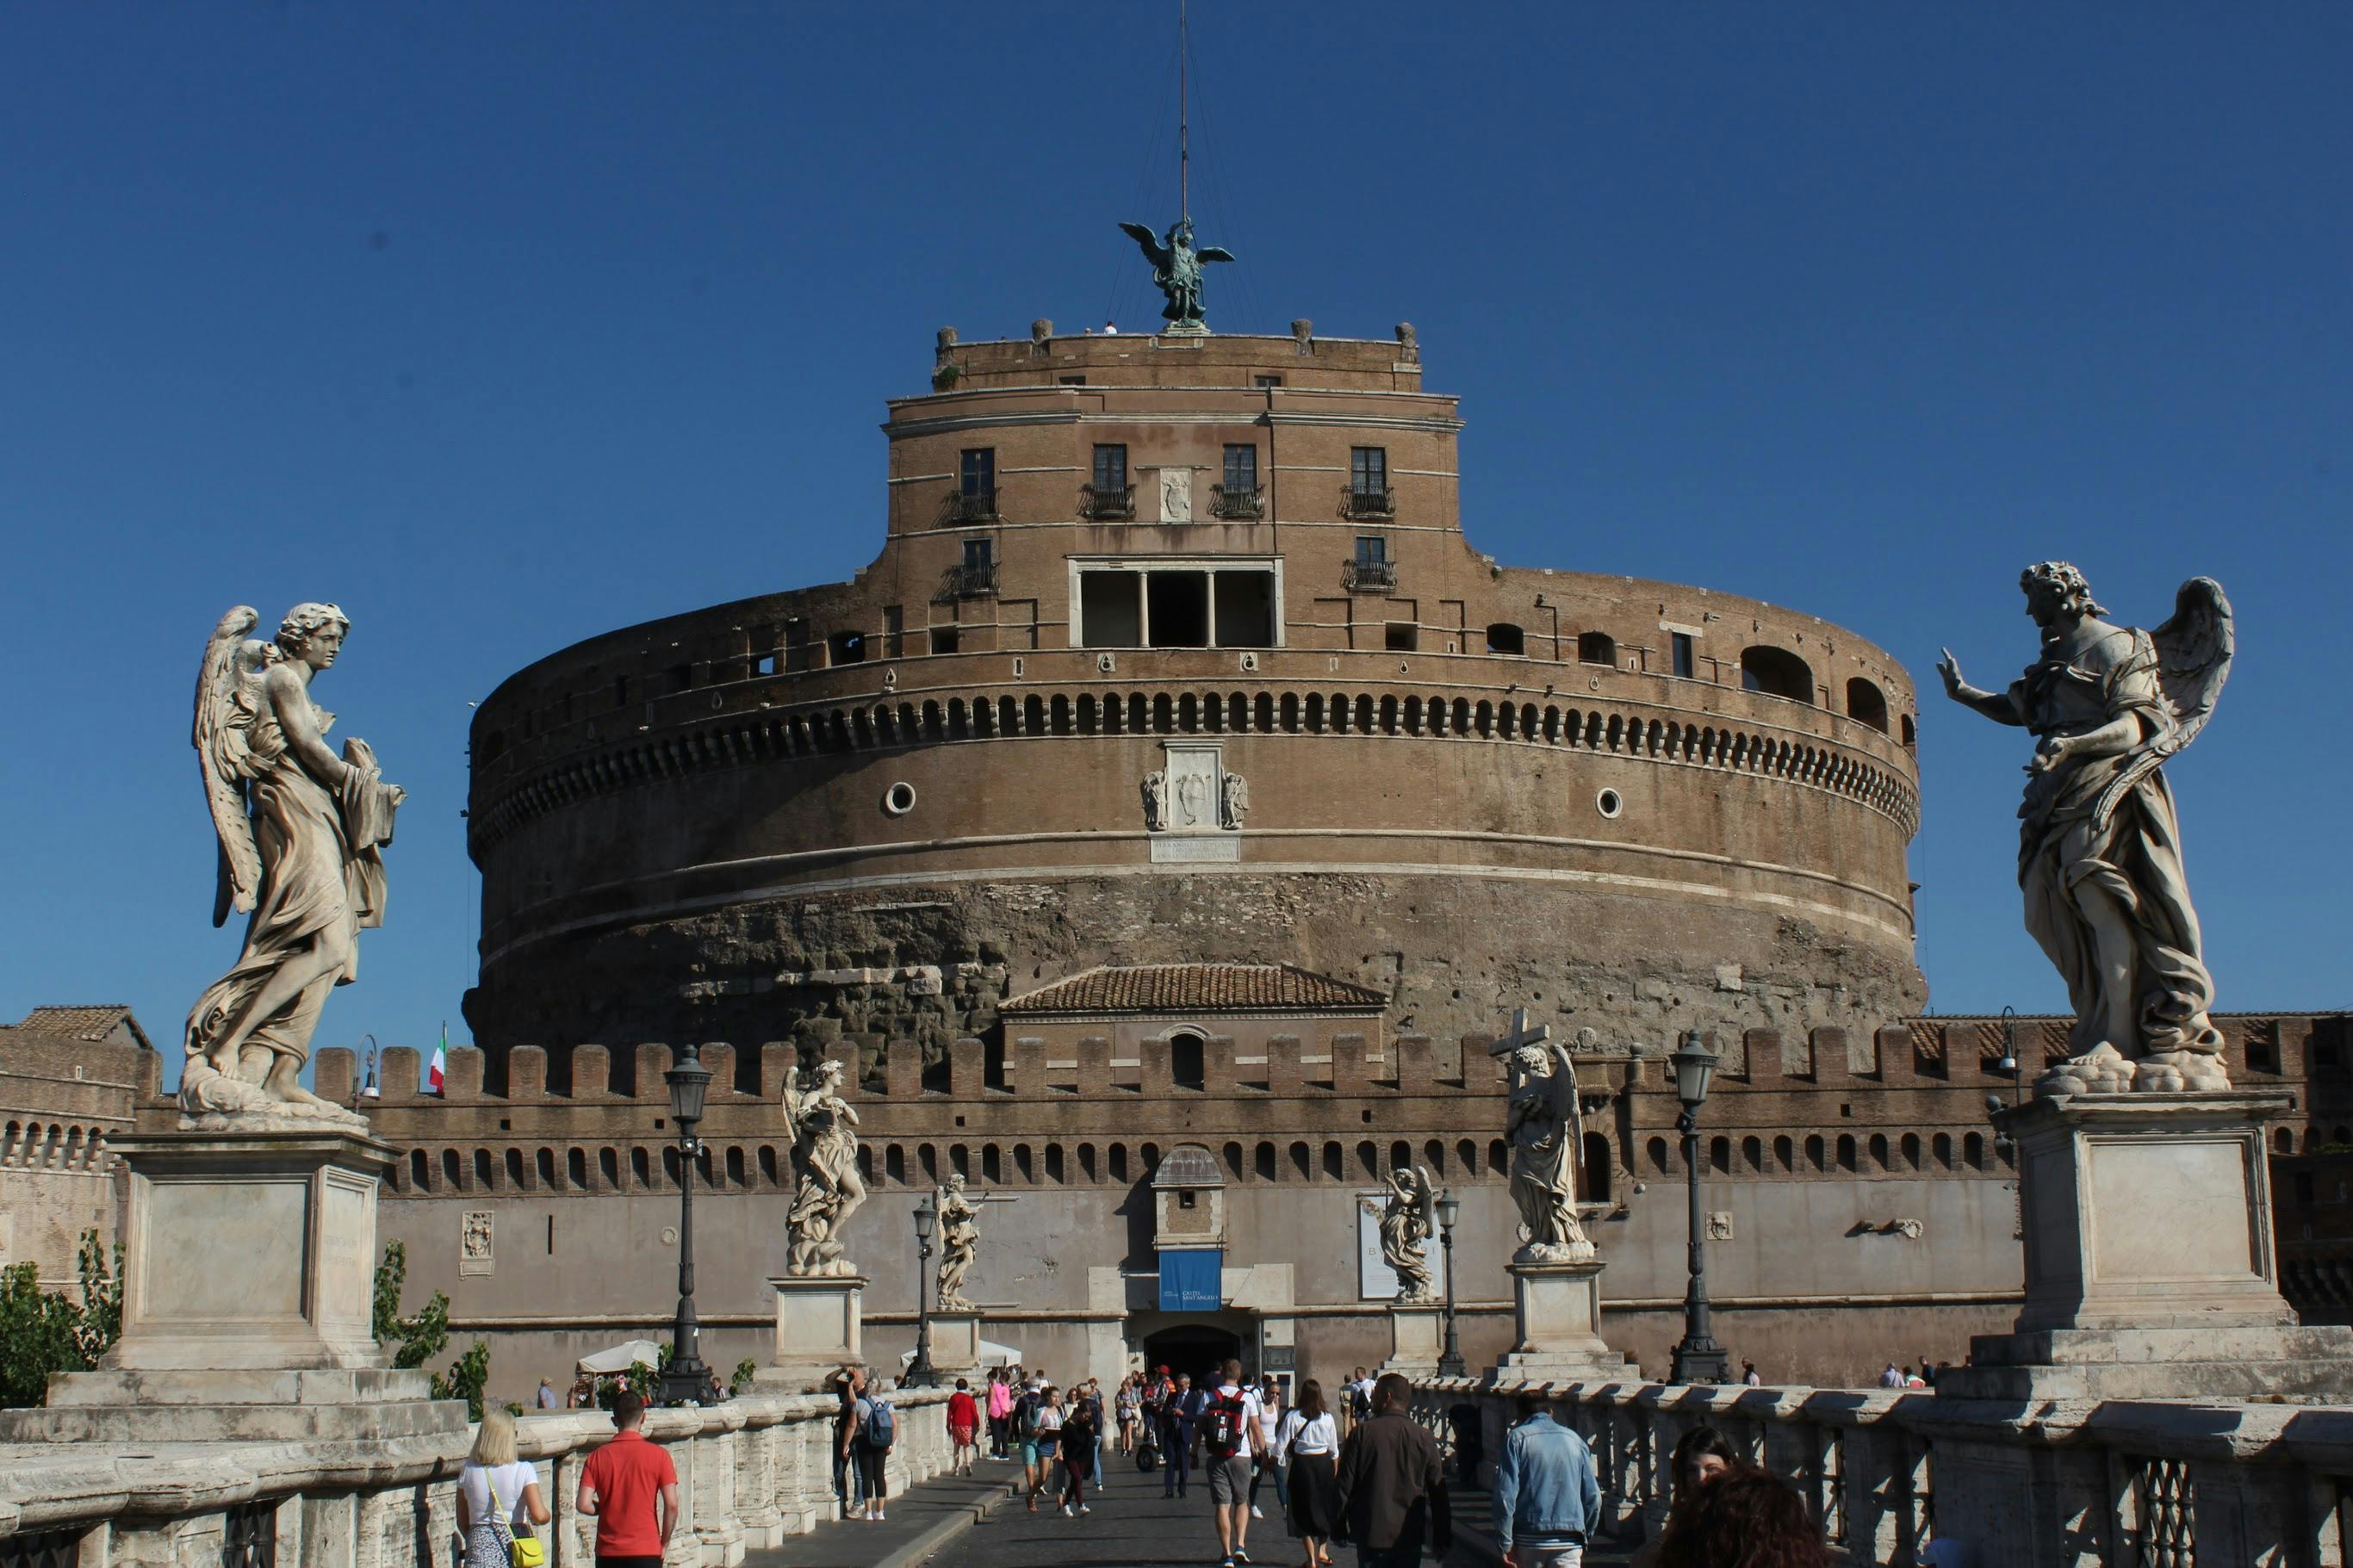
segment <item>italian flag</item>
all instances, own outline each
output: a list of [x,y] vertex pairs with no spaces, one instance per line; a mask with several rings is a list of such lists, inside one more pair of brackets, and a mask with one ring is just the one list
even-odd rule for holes
[[448,1046],[446,1020],[443,1022],[440,1038],[429,1066],[427,1075],[427,1092],[438,1096],[443,1093]]

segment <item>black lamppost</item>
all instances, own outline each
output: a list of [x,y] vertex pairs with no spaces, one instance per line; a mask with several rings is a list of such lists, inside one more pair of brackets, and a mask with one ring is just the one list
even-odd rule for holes
[[1433,1205],[1440,1228],[1446,1274],[1444,1306],[1444,1350],[1437,1364],[1438,1374],[1446,1377],[1463,1377],[1467,1368],[1460,1350],[1455,1303],[1455,1267],[1453,1261],[1453,1234],[1459,1213],[1459,1202],[1449,1190],[1440,1193]]
[[[2013,1079],[2013,1093],[2009,1106],[2005,1107],[1999,1094],[1988,1094],[1988,1110],[1997,1117],[2005,1110],[2013,1108],[2022,1101],[2022,1067],[2017,1052],[2017,1015],[2013,1006],[2006,1006],[2001,1010],[2000,1018],[2004,1039],[2003,1054],[1995,1066],[1997,1069]],[[1996,1150],[2006,1154],[2013,1149],[2013,1139],[1997,1119]]]
[[934,1387],[940,1381],[932,1361],[932,1336],[929,1322],[929,1259],[932,1255],[932,1240],[936,1216],[932,1197],[927,1194],[913,1212],[920,1258],[916,1286],[919,1315],[919,1328],[914,1358],[901,1381],[908,1387]]
[[1670,1381],[1678,1384],[1722,1384],[1729,1381],[1729,1354],[1712,1338],[1709,1304],[1704,1278],[1704,1244],[1699,1171],[1697,1112],[1706,1100],[1717,1059],[1694,1028],[1671,1058],[1677,1096],[1683,1109],[1677,1121],[1688,1178],[1689,1227],[1688,1258],[1689,1280],[1685,1306],[1685,1332],[1672,1354]]
[[680,1235],[679,1300],[674,1326],[672,1357],[659,1377],[659,1398],[666,1405],[698,1403],[707,1396],[710,1374],[700,1357],[698,1320],[693,1300],[694,1279],[691,1194],[697,1157],[702,1150],[694,1130],[703,1116],[712,1072],[699,1062],[699,1047],[691,1042],[683,1045],[681,1058],[665,1075],[679,1142],[681,1217]]

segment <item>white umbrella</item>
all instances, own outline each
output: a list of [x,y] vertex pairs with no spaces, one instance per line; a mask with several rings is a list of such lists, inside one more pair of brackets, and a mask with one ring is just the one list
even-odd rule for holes
[[655,1341],[638,1339],[625,1342],[580,1359],[575,1364],[578,1373],[592,1374],[616,1374],[628,1373],[633,1365],[641,1363],[650,1368],[659,1366],[661,1348]]

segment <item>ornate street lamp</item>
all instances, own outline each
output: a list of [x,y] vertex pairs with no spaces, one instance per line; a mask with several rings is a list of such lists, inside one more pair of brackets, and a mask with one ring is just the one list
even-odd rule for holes
[[1440,1233],[1446,1273],[1444,1306],[1444,1351],[1436,1366],[1440,1376],[1459,1377],[1466,1375],[1466,1366],[1459,1346],[1455,1302],[1455,1267],[1453,1261],[1453,1234],[1459,1213],[1459,1202],[1448,1188],[1438,1196],[1433,1205]]
[[1688,1258],[1689,1280],[1685,1306],[1685,1332],[1672,1354],[1670,1381],[1680,1384],[1722,1384],[1729,1381],[1729,1356],[1712,1338],[1709,1304],[1704,1278],[1704,1245],[1699,1172],[1697,1112],[1707,1098],[1717,1059],[1694,1028],[1671,1058],[1677,1097],[1683,1109],[1677,1122],[1688,1179],[1689,1228]]
[[932,1238],[937,1217],[932,1196],[928,1194],[914,1208],[913,1215],[919,1258],[916,1289],[919,1315],[919,1327],[914,1359],[901,1380],[905,1387],[934,1387],[941,1382],[932,1362],[932,1336],[929,1322],[930,1297],[929,1259],[932,1255]]
[[671,1359],[660,1375],[659,1398],[666,1405],[698,1403],[706,1397],[711,1375],[700,1358],[699,1324],[693,1300],[694,1279],[691,1194],[697,1158],[702,1150],[694,1130],[703,1117],[712,1072],[699,1062],[699,1047],[691,1042],[683,1045],[680,1059],[665,1075],[679,1142],[681,1205],[679,1291]]
[[[1998,1118],[2000,1113],[2022,1102],[2022,1066],[2017,1052],[2017,1016],[2014,1006],[2006,1006],[2001,1010],[2000,1018],[2004,1039],[2003,1054],[1996,1064],[1997,1070],[2010,1076],[2013,1080],[2013,1096],[2006,1108],[1998,1093],[1986,1096],[1989,1112]],[[2014,1142],[1997,1119],[1996,1150],[2006,1155],[2011,1152]]]

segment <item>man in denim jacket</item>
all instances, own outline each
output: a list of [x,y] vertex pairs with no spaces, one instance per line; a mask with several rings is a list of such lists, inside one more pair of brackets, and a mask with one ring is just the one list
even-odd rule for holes
[[1505,1437],[1496,1463],[1493,1499],[1496,1543],[1514,1568],[1579,1568],[1588,1534],[1599,1525],[1600,1496],[1589,1449],[1581,1436],[1554,1422],[1547,1408],[1537,1399],[1524,1397],[1518,1402],[1518,1420]]

